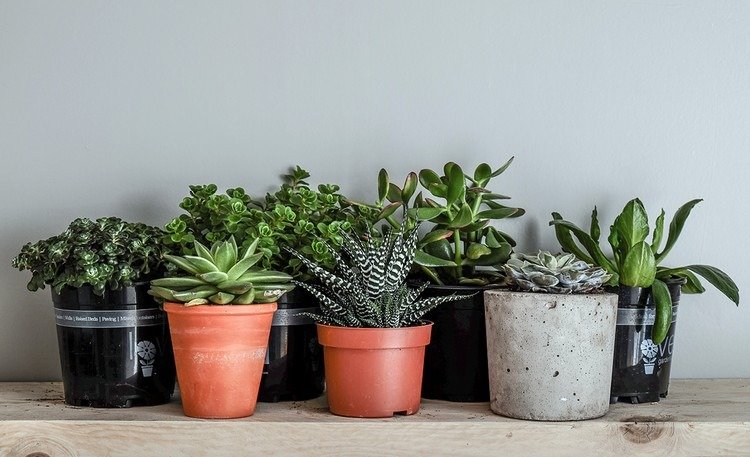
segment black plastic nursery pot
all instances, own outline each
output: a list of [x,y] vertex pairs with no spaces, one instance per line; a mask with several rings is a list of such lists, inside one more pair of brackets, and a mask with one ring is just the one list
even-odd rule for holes
[[106,290],[102,297],[95,294],[90,286],[63,289],[60,294],[52,292],[57,329],[65,402],[69,405],[99,407],[125,407],[162,404],[169,401],[175,386],[175,368],[169,331],[166,316],[154,299],[146,293],[149,287],[147,281],[116,290]]
[[667,396],[668,392],[674,344],[675,327],[679,303],[681,282],[667,283],[672,301],[672,321],[665,340],[657,345],[652,340],[652,332],[656,313],[652,295],[650,289],[620,286],[619,291],[618,312],[615,342],[612,384],[610,402],[646,403],[655,402]]
[[315,398],[324,392],[324,373],[323,350],[318,343],[317,329],[313,320],[308,317],[298,315],[303,312],[318,312],[317,299],[303,289],[298,287],[282,296],[278,302],[278,308],[274,315],[258,399],[262,402],[299,401]]
[[428,297],[450,295],[455,293],[464,294],[475,293],[470,298],[444,303],[425,315],[423,319],[434,322],[431,341],[426,349],[422,391],[423,398],[463,402],[489,402],[489,386],[484,299],[483,292],[493,287],[451,286],[444,286],[430,285],[421,296]]

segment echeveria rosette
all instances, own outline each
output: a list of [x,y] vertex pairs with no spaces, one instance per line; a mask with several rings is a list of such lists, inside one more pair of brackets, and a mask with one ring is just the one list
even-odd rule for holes
[[33,243],[26,244],[17,257],[13,259],[13,266],[18,269],[31,271],[32,277],[27,286],[31,292],[49,285],[59,294],[65,286],[76,288],[89,284],[97,295],[102,295],[106,288],[119,289],[159,272],[162,266],[161,257],[165,250],[161,242],[164,234],[161,229],[140,223],[128,223],[116,217],[106,217],[95,220],[81,218],[74,220],[64,232],[59,235]]
[[656,318],[652,340],[658,344],[664,340],[671,324],[672,317],[671,300],[667,283],[676,279],[682,282],[682,293],[701,293],[705,290],[697,275],[701,276],[737,305],[739,304],[739,291],[735,282],[724,272],[716,267],[705,265],[691,265],[674,268],[665,267],[660,265],[676,242],[692,209],[703,200],[695,199],[687,202],[678,209],[670,222],[664,247],[660,250],[665,232],[665,213],[662,209],[651,232],[647,213],[641,201],[636,198],[627,203],[610,228],[608,241],[612,249],[612,257],[605,255],[600,246],[601,233],[596,206],[592,212],[589,232],[566,220],[558,213],[552,213],[553,220],[549,224],[554,226],[557,238],[563,249],[583,260],[600,266],[612,275],[609,284],[613,286],[621,285],[631,287],[651,288],[656,306]]

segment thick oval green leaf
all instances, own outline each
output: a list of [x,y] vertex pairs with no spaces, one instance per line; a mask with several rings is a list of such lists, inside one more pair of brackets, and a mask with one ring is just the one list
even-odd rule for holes
[[399,201],[390,203],[390,204],[381,209],[381,210],[377,216],[377,220],[385,219],[391,216],[401,207],[402,207],[403,203]]
[[504,264],[509,259],[512,249],[509,243],[504,243],[498,248],[493,248],[490,253],[482,256],[476,260],[468,259],[463,259],[462,265],[467,266],[498,266]]
[[464,227],[472,223],[474,219],[472,212],[471,207],[465,203],[461,207],[459,211],[456,215],[448,224],[448,229],[459,229]]
[[737,305],[739,304],[739,292],[738,287],[734,281],[724,272],[718,268],[706,265],[689,265],[684,267],[703,277],[710,283]]
[[700,294],[706,291],[705,289],[696,275],[685,268],[661,268],[657,267],[657,279],[665,282],[672,277],[676,277],[685,279],[686,283],[682,285],[681,290],[682,293],[693,294]]
[[397,202],[401,200],[401,195],[402,191],[397,185],[393,183],[389,183],[387,195],[387,199],[391,202]]
[[450,205],[455,204],[464,200],[466,187],[466,181],[462,169],[456,164],[454,164],[448,168],[446,175],[448,179],[448,186],[446,198],[447,204]]
[[694,206],[703,200],[701,199],[694,199],[681,206],[676,212],[669,226],[668,237],[663,251],[662,251],[656,255],[657,264],[661,263],[668,253],[669,253],[679,237],[687,219]]
[[488,182],[491,177],[492,171],[490,166],[485,163],[481,163],[476,167],[473,178],[475,182],[481,187],[482,187]]
[[651,287],[652,292],[656,309],[656,317],[652,333],[652,339],[655,344],[661,344],[665,339],[672,321],[672,303],[670,294],[667,285],[659,280],[655,280]]
[[198,277],[208,283],[212,284],[216,284],[220,282],[227,281],[228,277],[227,273],[216,271],[214,272],[210,272],[198,275]]
[[421,246],[451,237],[453,235],[453,231],[447,230],[442,230],[438,229],[427,233],[419,242],[420,247]]
[[613,228],[618,232],[620,241],[626,245],[628,250],[640,243],[645,241],[649,233],[648,216],[640,200],[636,198],[628,202],[614,221]]
[[425,252],[417,249],[415,256],[415,262],[419,265],[426,267],[453,267],[457,266],[455,262],[451,260],[447,260],[436,257]]
[[442,239],[423,246],[420,250],[421,250],[430,255],[435,257],[453,262],[454,256],[453,245],[446,239]]
[[378,175],[378,203],[379,205],[383,203],[388,194],[389,186],[389,177],[385,168],[381,168]]
[[423,207],[419,208],[412,208],[408,210],[408,214],[412,217],[422,221],[432,220],[440,215],[444,212],[444,208]]
[[405,180],[404,186],[402,190],[402,200],[406,205],[413,195],[416,190],[418,182],[418,178],[416,173],[410,172],[407,176]]
[[432,170],[428,169],[424,169],[419,172],[419,180],[423,187],[427,189],[432,185],[437,185],[442,184],[439,176]]
[[489,247],[480,243],[473,242],[469,244],[468,248],[466,251],[466,257],[472,260],[476,260],[483,256],[491,253],[493,251]]
[[499,208],[482,211],[477,214],[477,217],[481,219],[489,219],[498,220],[511,217],[519,210],[516,208],[505,207],[503,208]]
[[165,288],[176,289],[191,288],[205,284],[201,279],[193,277],[173,277],[169,278],[162,278],[151,281],[151,285]]
[[648,244],[642,241],[629,250],[625,257],[619,270],[620,284],[633,287],[641,287],[646,288],[651,286],[655,280],[656,268],[655,257]]

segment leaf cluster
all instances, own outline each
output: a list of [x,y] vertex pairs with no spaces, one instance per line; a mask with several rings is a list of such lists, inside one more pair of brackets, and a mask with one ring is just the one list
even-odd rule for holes
[[144,280],[150,275],[157,273],[161,270],[164,247],[161,242],[164,234],[161,229],[140,223],[128,223],[116,217],[103,217],[94,221],[86,218],[79,218],[73,221],[62,234],[34,243],[26,244],[12,262],[14,268],[31,271],[32,277],[27,286],[31,292],[49,285],[59,294],[65,286],[77,288],[87,285],[91,286],[95,294],[102,295],[107,287],[114,290],[130,285],[135,281]]
[[697,275],[701,276],[736,304],[740,303],[738,287],[728,275],[718,268],[706,265],[691,265],[675,268],[661,266],[662,262],[675,245],[692,210],[702,199],[688,201],[677,210],[668,227],[666,240],[661,248],[665,232],[665,213],[662,209],[651,231],[647,213],[641,201],[636,198],[627,203],[612,225],[607,239],[612,250],[612,257],[606,256],[600,246],[600,230],[596,206],[592,212],[589,232],[566,220],[557,212],[552,213],[553,220],[549,223],[554,227],[556,236],[564,251],[574,254],[585,262],[597,264],[612,275],[609,284],[633,287],[652,288],[657,312],[652,339],[658,344],[665,338],[671,322],[671,300],[666,282],[680,279],[683,293],[703,293],[705,289]]
[[342,254],[334,254],[336,265],[333,272],[293,250],[289,251],[301,260],[322,285],[294,282],[317,297],[320,302],[321,314],[305,314],[324,324],[348,327],[393,328],[415,325],[423,315],[442,303],[462,299],[467,296],[456,295],[418,299],[428,283],[416,288],[406,286],[406,277],[413,263],[417,241],[417,229],[406,230],[402,227],[396,232],[388,229],[382,238],[368,233],[363,241],[357,234],[343,233]]
[[414,227],[417,223],[426,222],[431,225],[428,232],[418,241],[415,259],[420,275],[435,284],[466,285],[483,285],[500,280],[502,275],[489,267],[499,268],[509,257],[516,243],[510,236],[492,225],[493,221],[522,216],[526,212],[521,208],[506,206],[500,202],[510,197],[490,191],[487,187],[492,179],[502,174],[512,164],[513,157],[494,171],[487,163],[479,164],[472,174],[466,174],[458,164],[451,162],[445,163],[441,175],[429,169],[408,173],[402,188],[390,181],[386,169],[381,169],[378,178],[378,199],[372,207],[378,209],[378,219],[387,221],[393,227],[400,226],[394,215],[400,210],[408,227]]

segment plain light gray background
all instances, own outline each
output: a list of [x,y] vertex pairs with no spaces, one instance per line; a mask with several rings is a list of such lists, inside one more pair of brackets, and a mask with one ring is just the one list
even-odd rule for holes
[[[270,2],[126,1],[1,1],[0,6],[0,291],[0,380],[59,380],[59,365],[49,291],[26,292],[27,274],[11,269],[10,260],[24,243],[57,234],[75,217],[113,215],[160,225],[176,215],[189,184],[216,182],[221,188],[242,186],[256,194],[271,189],[288,166],[299,163],[313,172],[313,182],[337,182],[353,197],[373,199],[377,169],[386,166],[399,180],[408,170],[440,166],[449,159],[471,167],[484,160],[498,166],[513,154],[517,161],[492,187],[528,210],[528,216],[503,227],[518,236],[521,250],[556,249],[553,231],[546,226],[552,210],[584,225],[595,203],[607,225],[628,199],[640,195],[654,219],[663,206],[670,216],[682,202],[703,196],[668,263],[707,263],[724,268],[746,292],[750,178],[750,2],[693,0],[635,1],[276,1]],[[674,377],[750,377],[750,303],[737,308],[712,288],[705,295],[685,297],[679,312]]]

